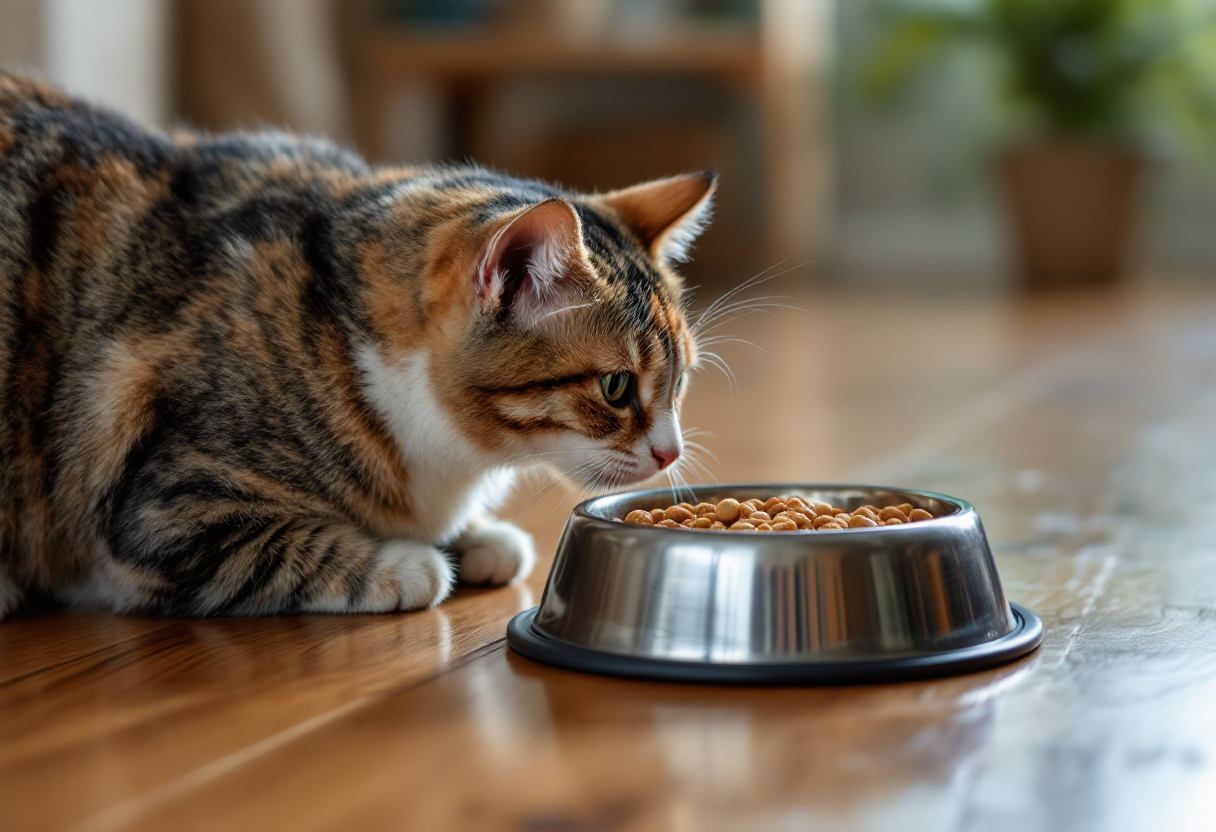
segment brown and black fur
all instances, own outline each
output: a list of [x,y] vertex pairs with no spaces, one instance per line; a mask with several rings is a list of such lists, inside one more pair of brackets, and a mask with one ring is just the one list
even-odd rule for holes
[[[645,409],[617,413],[593,401],[597,366],[589,354],[633,339],[644,361],[675,377],[694,358],[675,277],[624,215],[590,198],[468,166],[381,169],[324,142],[274,133],[212,137],[156,133],[24,79],[0,74],[0,617],[38,593],[96,601],[121,610],[184,615],[399,608],[376,565],[385,539],[408,538],[448,547],[461,531],[463,518],[430,525],[417,515],[420,481],[364,390],[357,351],[370,344],[387,360],[427,344],[436,395],[472,445],[492,455],[528,434],[565,430],[624,443],[648,428]],[[557,198],[576,210],[598,303],[561,324],[589,334],[560,349],[498,317],[478,317],[466,283],[487,235],[524,208]],[[563,397],[522,418],[499,399],[540,394]]]

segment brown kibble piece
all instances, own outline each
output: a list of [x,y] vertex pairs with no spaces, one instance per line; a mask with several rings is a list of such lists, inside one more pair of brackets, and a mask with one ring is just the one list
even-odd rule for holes
[[654,525],[654,521],[650,512],[643,510],[635,510],[630,512],[625,518],[625,522],[633,524],[652,526]]
[[739,502],[731,498],[727,498],[718,503],[715,509],[715,513],[718,520],[728,524],[735,522],[741,514]]
[[650,510],[639,509],[631,511],[623,518],[611,518],[616,521],[639,525],[657,525],[666,528],[687,528],[703,530],[762,531],[832,530],[897,525],[934,518],[931,513],[905,503],[898,506],[890,505],[881,508],[868,504],[849,512],[820,501],[813,501],[798,497],[775,496],[763,500],[753,498],[740,502],[733,498],[725,498],[715,505],[704,501],[694,505],[684,502],[669,507]]
[[694,520],[695,516],[690,507],[686,508],[682,505],[678,505],[664,510],[665,519],[670,519],[682,523],[686,520]]

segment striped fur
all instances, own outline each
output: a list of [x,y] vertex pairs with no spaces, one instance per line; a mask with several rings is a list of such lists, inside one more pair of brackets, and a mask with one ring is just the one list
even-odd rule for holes
[[[499,584],[528,571],[533,554],[526,534],[489,516],[520,466],[548,463],[608,486],[648,478],[679,445],[677,381],[696,356],[669,256],[707,212],[713,176],[680,177],[613,194],[580,195],[467,166],[376,168],[324,142],[272,133],[213,137],[154,133],[23,79],[0,72],[0,617],[38,594],[150,614],[196,615],[382,611],[430,606],[445,598],[454,579]],[[606,403],[599,378],[613,372],[635,373],[637,395],[627,408]]]

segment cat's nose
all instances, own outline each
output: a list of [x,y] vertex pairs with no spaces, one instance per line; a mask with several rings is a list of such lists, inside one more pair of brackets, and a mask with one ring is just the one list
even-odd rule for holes
[[658,470],[663,470],[674,462],[679,457],[680,452],[678,448],[666,449],[660,449],[652,447],[651,450],[652,455],[658,463]]

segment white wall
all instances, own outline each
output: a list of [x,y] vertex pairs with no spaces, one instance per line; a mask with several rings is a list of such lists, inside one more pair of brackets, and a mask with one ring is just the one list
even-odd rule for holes
[[82,96],[119,110],[144,123],[163,126],[170,117],[171,84],[168,39],[170,35],[168,0],[0,0],[0,66],[37,73],[73,94]]
[[169,32],[168,8],[165,0],[44,0],[44,50],[46,71],[49,78],[70,92],[113,107],[144,123],[159,125],[166,123],[169,116],[171,88],[167,43]]
[[43,59],[41,38],[42,24],[42,0],[0,0],[0,67],[21,70],[36,70],[41,68]]

